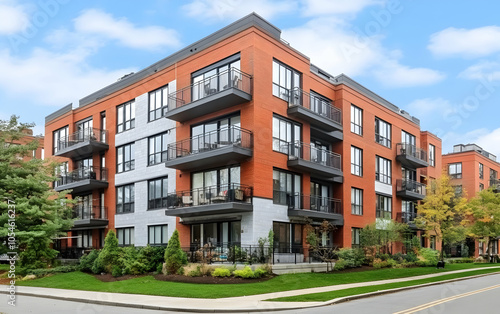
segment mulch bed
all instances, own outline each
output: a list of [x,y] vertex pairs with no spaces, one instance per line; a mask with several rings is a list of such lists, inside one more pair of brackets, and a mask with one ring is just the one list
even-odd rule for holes
[[93,275],[94,277],[103,282],[113,282],[127,280],[142,277],[149,275],[151,274],[133,275],[125,275],[117,277],[114,277],[110,274],[100,274],[98,275]]
[[157,280],[166,281],[187,283],[208,284],[237,284],[254,283],[266,281],[275,277],[275,275],[254,279],[247,279],[232,277],[212,277],[210,276],[194,277],[178,275],[168,275],[158,274],[153,276]]

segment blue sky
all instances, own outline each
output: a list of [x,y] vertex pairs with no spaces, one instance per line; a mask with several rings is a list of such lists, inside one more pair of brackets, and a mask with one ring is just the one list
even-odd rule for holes
[[473,142],[500,156],[500,125],[499,121],[500,87],[500,2],[491,0],[464,1],[398,0],[202,0],[100,1],[42,0],[38,1],[0,0],[0,119],[6,119],[12,114],[20,115],[23,122],[36,122],[35,133],[44,133],[44,117],[70,102],[77,104],[79,99],[115,81],[121,76],[145,67],[253,11],[261,15],[282,30],[282,38],[311,58],[312,63],[334,75],[344,73],[421,120],[421,127],[443,137],[444,153],[451,151],[452,144]]

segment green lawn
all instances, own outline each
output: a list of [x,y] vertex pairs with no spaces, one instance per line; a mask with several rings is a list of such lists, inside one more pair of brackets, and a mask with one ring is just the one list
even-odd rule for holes
[[346,289],[335,291],[320,293],[300,295],[299,296],[287,297],[266,300],[269,301],[294,302],[323,302],[337,298],[362,294],[372,292],[393,289],[418,285],[446,280],[461,278],[475,275],[499,272],[499,269],[478,269],[472,272],[445,275],[434,278],[432,278],[403,282],[363,287]]
[[444,269],[437,269],[433,267],[401,269],[382,269],[350,273],[310,273],[281,275],[265,282],[242,284],[193,284],[158,281],[151,276],[147,276],[118,282],[102,282],[88,274],[78,272],[58,274],[44,278],[16,283],[20,286],[33,286],[67,289],[124,293],[197,298],[218,298],[259,294],[308,288],[359,282],[416,276],[434,273],[441,273],[454,270],[493,266],[498,264],[450,264]]
[[8,271],[10,266],[10,264],[0,264],[0,271]]

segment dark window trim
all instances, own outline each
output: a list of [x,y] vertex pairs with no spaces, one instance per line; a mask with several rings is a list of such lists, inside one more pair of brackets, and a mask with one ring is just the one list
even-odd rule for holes
[[[354,215],[359,216],[363,216],[364,210],[364,193],[363,189],[360,189],[355,187],[351,187],[351,214]],[[357,192],[359,192],[360,198],[361,203],[359,204],[354,203],[352,197],[352,191],[354,190]],[[355,207],[359,207],[359,212],[361,213],[356,213],[354,209]]]
[[[392,147],[392,124],[391,124],[384,120],[376,116],[375,119],[375,142],[380,145],[387,148],[391,149]],[[389,131],[388,137],[384,137],[380,135],[377,132],[377,128],[380,132],[381,125],[377,125],[377,122],[382,122],[386,124],[386,127],[388,127]],[[383,145],[384,139],[388,144],[389,145]],[[382,140],[382,141],[379,140],[383,139]]]
[[[166,226],[167,228],[167,239],[168,237],[168,224],[158,224],[154,225],[148,225],[148,244],[151,246],[163,246],[168,244],[168,238],[166,243],[151,243],[150,234],[150,228],[153,227],[162,227]],[[163,239],[163,234],[161,234],[160,238]],[[163,228],[161,228],[161,233],[163,233]]]
[[[164,108],[168,108],[168,96],[170,93],[169,88],[169,84],[166,84],[156,89],[149,92],[148,93],[148,122],[152,122],[160,119],[163,117],[164,109]],[[167,88],[167,103],[165,104],[162,103],[161,107],[157,109],[151,110],[151,94],[160,91],[162,94],[160,98],[162,102],[163,102],[163,95],[165,87]],[[155,119],[151,119],[151,112],[155,110]],[[160,110],[160,116],[156,118],[156,110]]]
[[241,59],[240,51],[235,54],[227,57],[223,59],[209,65],[196,71],[191,73],[191,79],[217,68],[218,68],[225,65],[229,63],[232,63]]
[[[363,131],[364,113],[363,109],[351,103],[350,112],[351,115],[354,106],[355,110],[359,110],[360,112],[360,116],[361,124],[359,125],[352,121],[352,117],[350,114],[350,119],[351,133],[355,134],[359,136],[363,137]],[[356,127],[359,127],[360,131],[360,133],[358,133],[354,131],[352,131],[352,127],[353,125]],[[357,128],[353,128],[355,129]]]
[[[121,145],[117,147],[116,148],[116,173],[118,174],[127,172],[135,170],[135,160],[135,156],[132,156],[133,155],[135,155],[135,151],[133,147],[135,143],[136,142],[131,142],[133,143],[129,143]],[[122,166],[124,170],[125,168],[125,164],[128,163],[130,164],[130,168],[131,169],[127,170],[120,171],[119,167],[118,158],[118,152],[119,148],[124,150],[125,146],[131,146],[131,152],[131,158],[134,157],[134,158],[129,160],[130,161],[125,161],[125,155],[123,151],[123,161]]]
[[[117,106],[116,107],[116,133],[119,134],[124,132],[135,128],[135,111],[134,114],[134,118],[129,119],[131,127],[127,129],[125,129],[125,125],[127,121],[126,118],[126,113],[124,108],[123,115],[123,121],[122,126],[123,124],[123,130],[119,132],[119,116],[118,112],[120,107],[124,107],[127,105],[133,106],[131,105],[134,104],[134,110],[135,108],[135,99],[131,100],[123,103]],[[132,115],[132,109],[131,111],[131,117]]]
[[[156,152],[156,144],[155,147],[155,153],[152,154],[150,153],[151,149],[151,139],[154,139],[159,136],[161,137],[170,135],[170,130],[154,135],[150,136],[147,138],[148,146],[147,150],[148,154],[147,161],[147,167],[156,165],[161,164],[167,161],[167,156],[169,142],[165,145],[168,147],[162,147],[162,151]],[[158,155],[156,154],[160,154],[160,162],[156,163],[156,162],[151,163],[150,160],[151,156]],[[165,159],[162,158],[164,153],[165,155]],[[161,142],[163,146],[163,139]]]
[[[135,211],[135,185],[136,184],[132,183],[131,184],[127,184],[118,186],[117,185],[115,189],[116,209],[116,214],[125,214],[134,213]],[[131,202],[129,202],[125,203],[125,192],[124,188],[127,187],[131,187],[129,186],[133,187],[134,194]],[[118,189],[123,189],[123,204],[118,204]],[[128,211],[124,211],[124,208],[126,204],[130,205],[130,210]],[[121,211],[118,210],[118,207],[121,205],[122,207]]]
[[[147,209],[150,210],[155,210],[165,208],[168,206],[161,206],[164,204],[163,201],[165,201],[165,204],[169,193],[168,192],[168,176],[164,176],[162,177],[155,178],[147,181],[148,187],[148,204]],[[150,195],[151,191],[150,190],[150,184],[151,182],[155,182],[155,187],[156,185],[156,181],[160,181],[161,193],[161,197],[157,197],[156,194],[154,199],[150,199]],[[165,195],[163,195],[164,188],[163,184],[165,179],[167,180],[166,185],[167,183],[167,191]],[[158,200],[160,200],[160,206],[156,206],[157,199]],[[154,206],[151,206],[151,202],[153,201]]]
[[[282,120],[283,120],[292,124],[292,129],[291,127],[292,135],[293,135],[290,143],[287,142],[288,144],[293,143],[297,143],[297,142],[301,143],[302,141],[303,126],[302,123],[287,118],[275,113],[273,113],[273,119],[276,118]],[[298,126],[300,129],[299,139],[295,139],[295,137],[294,126]],[[274,130],[273,120],[271,120],[272,125],[271,126],[271,131],[272,147],[275,139],[273,132]],[[288,152],[283,152],[279,150],[275,150],[273,146],[272,148],[273,152],[275,152],[283,154],[288,155]],[[280,139],[276,138],[277,139],[281,142],[285,142]]]

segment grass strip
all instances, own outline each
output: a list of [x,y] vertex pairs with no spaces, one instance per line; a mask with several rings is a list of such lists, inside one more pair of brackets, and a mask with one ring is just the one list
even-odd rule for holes
[[433,267],[410,268],[404,269],[380,269],[347,273],[305,273],[281,275],[264,282],[243,284],[199,284],[158,281],[152,276],[147,276],[116,282],[101,282],[92,275],[80,272],[76,272],[57,274],[39,279],[15,282],[20,286],[30,286],[65,289],[110,292],[193,298],[207,298],[211,299],[269,293],[343,284],[409,277],[465,269],[471,269],[480,267],[499,266],[500,264],[452,264],[446,266],[446,269],[437,269]]
[[328,292],[309,294],[271,299],[265,301],[291,302],[323,302],[338,298],[368,293],[373,292],[393,289],[437,282],[448,280],[473,276],[481,274],[486,274],[495,272],[499,272],[499,269],[479,269],[474,271],[463,273],[443,275],[438,277],[402,282],[354,288],[340,290]]

